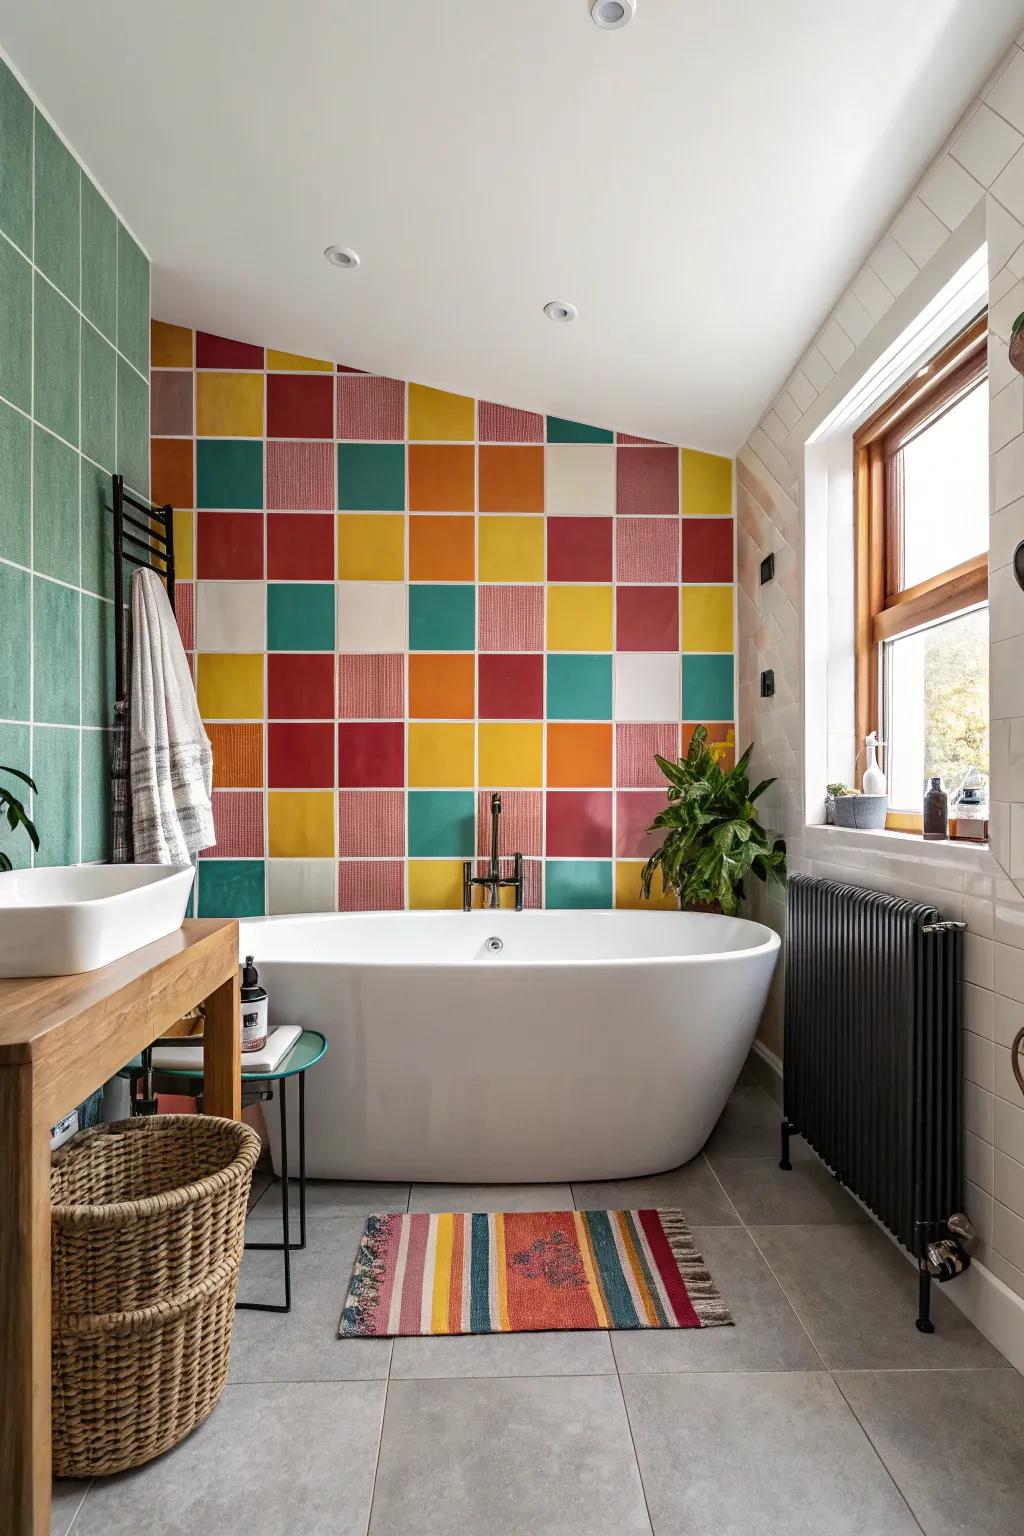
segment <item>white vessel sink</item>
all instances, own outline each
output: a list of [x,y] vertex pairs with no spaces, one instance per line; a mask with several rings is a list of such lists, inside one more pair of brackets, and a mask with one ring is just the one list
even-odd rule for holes
[[99,865],[31,869],[0,874],[0,978],[64,975],[97,969],[178,929],[183,921],[194,876],[192,866],[142,865]]

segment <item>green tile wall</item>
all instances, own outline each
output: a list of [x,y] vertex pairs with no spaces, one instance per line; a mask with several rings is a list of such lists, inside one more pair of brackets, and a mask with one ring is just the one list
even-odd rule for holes
[[[142,496],[149,492],[149,262],[57,132],[0,60],[0,684],[0,763],[32,774],[39,788],[36,798],[25,791],[40,833],[39,865],[101,860],[109,857],[109,772],[114,636],[111,569],[110,476],[116,470]],[[31,862],[27,838],[0,827],[0,844],[18,868]]]

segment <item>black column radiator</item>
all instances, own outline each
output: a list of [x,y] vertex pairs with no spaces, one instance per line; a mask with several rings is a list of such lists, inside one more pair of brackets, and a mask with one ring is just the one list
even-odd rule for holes
[[784,1114],[781,1167],[789,1168],[789,1134],[798,1131],[840,1179],[918,1260],[920,1277],[919,1329],[933,1331],[928,1315],[930,1274],[946,1277],[936,1259],[951,1258],[950,1274],[969,1261],[949,1233],[948,1222],[962,1211],[961,1045],[960,1024],[962,924],[945,922],[934,906],[808,876],[793,875],[788,882],[784,1043]]

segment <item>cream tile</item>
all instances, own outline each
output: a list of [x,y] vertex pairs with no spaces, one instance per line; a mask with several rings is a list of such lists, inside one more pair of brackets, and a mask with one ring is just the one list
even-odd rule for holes
[[681,699],[680,656],[675,652],[616,652],[614,659],[614,715],[616,720],[640,722],[668,721],[676,718]]
[[201,580],[195,583],[196,623],[196,644],[199,651],[242,653],[263,652],[266,647],[266,587],[264,582],[218,582]]
[[1020,713],[1020,680],[1024,673],[1024,639],[1019,637],[990,646],[990,710],[993,718],[1013,719]]
[[993,1228],[991,1242],[993,1248],[1019,1269],[1024,1269],[1024,1219],[1006,1206],[998,1202],[994,1202],[993,1217]]
[[806,413],[817,398],[818,392],[802,369],[798,368],[787,384],[787,389],[802,414]]
[[965,1178],[964,1185],[964,1198],[966,1212],[979,1237],[984,1243],[992,1242],[993,1226],[993,1197]]
[[341,581],[336,584],[337,598],[337,649],[341,651],[362,652],[397,652],[406,649],[406,586],[403,582]]
[[994,508],[998,510],[1020,497],[1024,491],[1024,434],[1007,443],[994,457]]
[[851,286],[851,291],[876,324],[893,305],[893,295],[876,272],[869,266],[863,269]]
[[1018,220],[1024,219],[1024,151],[1019,150],[993,183],[990,190],[992,195]]
[[1024,1003],[1024,951],[1012,946],[996,942],[993,947],[993,965],[992,984],[994,991],[1004,996]]
[[1024,132],[1024,55],[1016,54],[987,93],[986,100],[988,105],[1015,128]]
[[993,936],[998,942],[1024,950],[1024,898],[1017,897],[1012,900],[1003,897],[994,904],[993,911],[994,917]]
[[990,396],[989,435],[990,453],[996,453],[1024,429],[1024,378],[1018,373],[1012,381]]
[[1013,639],[1024,634],[1024,602],[1011,565],[1007,564],[990,571],[989,582],[989,632],[991,644]]
[[1024,1104],[1019,1108],[1003,1098],[996,1098],[994,1106],[994,1125],[993,1140],[996,1150],[1004,1152],[1018,1162],[1024,1162]]
[[970,931],[980,937],[991,939],[993,935],[993,903],[989,900],[971,895],[965,895],[963,901],[963,920],[967,922]]
[[996,178],[1016,152],[1024,143],[1024,136],[983,102],[970,119],[952,146],[951,154],[978,182],[987,187]]
[[869,264],[892,293],[897,297],[901,294],[917,274],[917,267],[904,250],[893,239],[891,235],[886,235],[869,258]]
[[268,863],[268,910],[270,915],[310,912],[330,912],[336,909],[336,865],[334,859],[271,859]]
[[993,997],[993,1038],[996,1043],[1008,1048],[1018,1031],[1024,1027],[1024,1003],[996,993]]
[[1019,1216],[1024,1218],[1024,1164],[995,1149],[993,1165],[994,1182],[992,1191],[996,1200]]
[[986,1141],[992,1142],[994,1134],[994,1095],[965,1080],[963,1084],[963,1123],[965,1128]]
[[816,338],[816,345],[831,367],[837,371],[854,353],[854,343],[834,318],[830,319]]
[[993,1034],[994,994],[987,989],[966,982],[964,986],[964,1022],[965,1028],[980,1037],[991,1039]]
[[548,515],[612,515],[615,510],[616,482],[615,445],[593,444],[556,444],[547,446],[545,467],[546,479],[545,504]]
[[1011,1264],[1001,1255],[990,1249],[986,1249],[984,1255],[980,1260],[999,1279],[1020,1297],[1024,1298],[1024,1271]]
[[964,1176],[982,1190],[991,1194],[994,1187],[994,1150],[992,1145],[971,1132],[964,1132]]
[[942,222],[950,230],[955,230],[983,195],[983,189],[979,181],[969,174],[962,165],[947,155],[943,158],[921,188],[920,199]]
[[837,303],[833,312],[836,320],[847,336],[858,346],[868,336],[873,328],[874,320],[860,300],[852,291],[847,291]]
[[[1016,1106],[1024,1106],[1024,1098],[1014,1076],[1012,1069],[1012,1054],[1011,1049],[993,1041],[993,1069],[994,1075],[993,1088],[997,1096]],[[1019,1048],[1019,1064],[1024,1068],[1024,1050]]]
[[1024,496],[1014,501],[991,515],[989,525],[990,569],[994,569],[1011,562],[1016,547],[1024,536]]
[[924,267],[939,249],[947,237],[948,232],[939,218],[918,198],[914,198],[892,226],[893,238],[907,253],[919,268]]
[[991,989],[993,985],[993,945],[991,941],[969,931],[964,936],[964,980],[976,985]]
[[963,1050],[963,1073],[966,1080],[991,1093],[994,1089],[994,1079],[995,1071],[993,1054],[996,1049],[992,1041],[965,1030],[962,1034]]

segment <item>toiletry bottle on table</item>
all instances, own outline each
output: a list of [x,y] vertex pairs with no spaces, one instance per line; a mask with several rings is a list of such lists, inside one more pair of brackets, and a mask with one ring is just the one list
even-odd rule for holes
[[254,957],[250,955],[246,959],[243,969],[240,993],[241,1007],[241,1049],[243,1053],[259,1050],[266,1045],[268,1029],[268,993],[259,983],[258,972],[254,964]]

